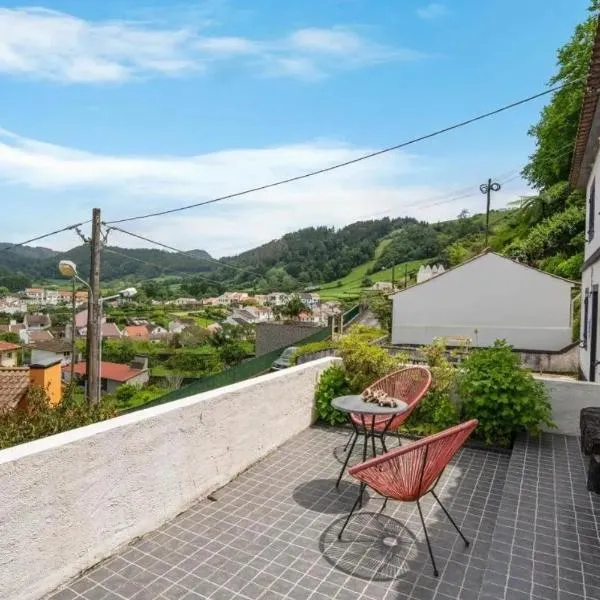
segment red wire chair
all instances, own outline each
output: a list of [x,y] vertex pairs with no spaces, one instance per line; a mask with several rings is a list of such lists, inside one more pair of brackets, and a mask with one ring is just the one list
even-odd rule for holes
[[375,382],[365,390],[377,391],[382,390],[392,397],[400,399],[407,403],[408,407],[406,411],[391,418],[387,416],[376,416],[370,419],[366,419],[360,415],[351,413],[350,417],[354,430],[347,442],[345,449],[352,443],[353,448],[361,428],[365,428],[381,439],[383,448],[387,452],[385,441],[385,435],[392,432],[397,434],[398,428],[405,422],[429,389],[432,379],[430,371],[426,368],[421,366],[413,366],[400,369],[381,378]]
[[385,498],[383,510],[389,498],[400,501],[416,501],[435,575],[439,576],[419,500],[427,493],[431,493],[468,547],[469,543],[436,494],[434,489],[449,462],[478,425],[478,420],[471,420],[441,432],[395,449],[383,455],[368,460],[349,469],[349,474],[361,482],[359,495],[338,536],[340,540],[349,521],[361,500],[365,487],[368,486]]

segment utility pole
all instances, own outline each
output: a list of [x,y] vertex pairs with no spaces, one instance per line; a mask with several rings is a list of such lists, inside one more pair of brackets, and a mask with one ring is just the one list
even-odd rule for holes
[[408,283],[408,266],[409,265],[405,264],[404,273],[404,288],[406,288]]
[[76,350],[76,280],[74,276],[72,279],[72,313],[71,336],[71,353],[70,376],[70,380],[71,385],[74,385],[74,373]]
[[482,194],[486,194],[487,198],[486,211],[485,240],[485,247],[487,248],[488,244],[489,230],[489,218],[491,199],[491,192],[494,191],[495,192],[501,190],[501,185],[496,182],[492,182],[492,178],[489,178],[487,184],[480,185],[480,190]]
[[101,239],[101,216],[100,209],[93,208],[92,233],[90,242],[91,250],[90,273],[90,293],[88,299],[87,342],[87,363],[86,367],[88,400],[89,404],[98,404],[100,400],[100,366],[99,362],[101,337],[100,308],[100,261]]
[[395,288],[395,262],[392,267],[392,282],[391,280],[392,286],[392,292]]

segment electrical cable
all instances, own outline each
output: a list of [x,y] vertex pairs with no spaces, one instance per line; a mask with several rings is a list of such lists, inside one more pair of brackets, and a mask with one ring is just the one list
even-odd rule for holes
[[423,135],[408,140],[404,142],[362,155],[358,157],[320,169],[260,186],[250,188],[205,201],[174,208],[115,220],[107,221],[107,225],[133,221],[180,212],[186,210],[215,203],[272,188],[329,172],[376,157],[443,134],[463,127],[522,105],[582,81],[586,78],[580,78],[571,82],[556,86],[490,111]]
[[24,241],[0,248],[0,252],[23,246],[32,242],[38,241],[46,238],[66,231],[75,229],[92,221],[90,220],[84,222],[73,224],[51,232],[34,237]]

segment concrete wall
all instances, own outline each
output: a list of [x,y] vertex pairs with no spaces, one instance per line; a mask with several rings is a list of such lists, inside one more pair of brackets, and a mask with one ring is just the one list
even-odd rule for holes
[[283,349],[324,329],[313,325],[298,323],[258,323],[256,326],[256,356],[261,356],[279,348]]
[[489,253],[443,274],[393,295],[392,344],[429,344],[434,337],[465,336],[471,338],[473,346],[490,346],[498,338],[504,338],[517,349],[530,350],[560,350],[571,343],[571,287],[569,283],[494,254]]
[[580,435],[579,418],[581,409],[588,406],[600,406],[600,384],[570,380],[536,376],[537,379],[543,382],[551,398],[553,416],[557,429],[548,430],[571,435]]
[[0,451],[0,524],[0,598],[14,600],[36,600],[60,584],[113,553],[121,545],[157,527],[212,491],[220,487],[265,455],[310,425],[313,419],[314,387],[319,374],[336,359],[325,358],[317,361],[99,423]]
[[561,373],[578,374],[579,344],[576,342],[562,352],[555,353],[541,352],[520,352],[521,363],[526,367],[541,374],[546,373]]

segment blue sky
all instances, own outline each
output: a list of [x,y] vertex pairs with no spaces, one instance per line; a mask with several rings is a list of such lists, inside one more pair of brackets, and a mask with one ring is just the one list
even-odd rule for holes
[[[36,6],[0,2],[0,192],[5,209],[0,230],[0,241],[18,241],[88,217],[93,206],[101,206],[105,220],[192,203],[322,167],[418,135],[543,90],[554,70],[556,49],[569,38],[576,24],[586,17],[587,0],[553,0],[550,12],[545,0],[476,1],[316,0],[293,2],[215,0],[174,3],[163,0],[40,0]],[[129,224],[134,231],[183,248],[204,248],[217,256],[243,250],[304,226],[325,224],[339,226],[361,218],[410,215],[431,220],[450,218],[465,208],[475,212],[485,206],[477,185],[491,175],[507,183],[494,200],[498,207],[526,192],[526,185],[515,176],[533,147],[526,130],[537,118],[543,100],[438,138],[328,175],[205,208]],[[68,232],[43,242],[53,248],[69,248],[79,240]],[[130,247],[140,243],[114,233],[111,242]]]

